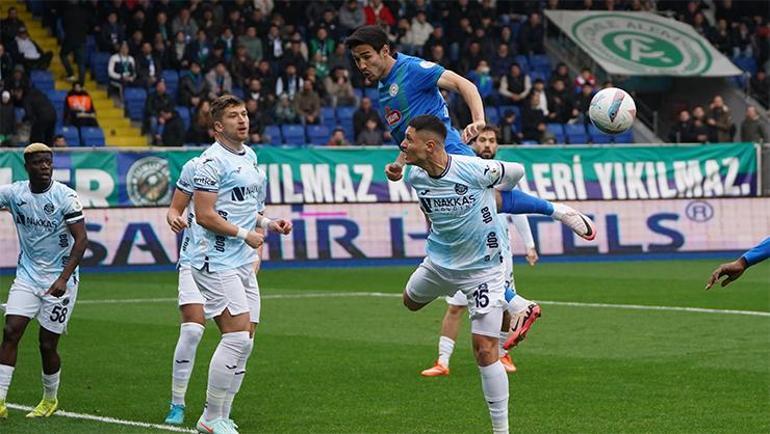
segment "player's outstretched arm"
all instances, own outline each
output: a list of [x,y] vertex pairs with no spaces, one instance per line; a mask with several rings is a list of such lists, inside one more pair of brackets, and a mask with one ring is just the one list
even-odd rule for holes
[[462,133],[462,140],[467,143],[477,136],[481,130],[486,125],[485,120],[485,115],[482,98],[477,88],[472,82],[452,71],[447,70],[443,72],[438,81],[438,85],[440,88],[456,92],[460,94],[469,108],[472,118],[472,123],[465,127]]
[[495,161],[500,164],[502,174],[501,172],[499,175],[499,180],[494,185],[496,189],[504,191],[511,190],[515,187],[524,175],[524,168],[521,164],[496,160]]
[[399,152],[399,154],[395,162],[387,164],[385,168],[386,177],[391,181],[395,182],[401,179],[403,175],[403,168],[405,164],[405,155],[403,152]]
[[705,290],[709,289],[722,277],[727,276],[727,278],[720,283],[723,288],[739,278],[747,268],[770,257],[770,237],[767,237],[759,244],[748,251],[738,259],[732,262],[720,265],[712,274],[706,284]]
[[208,230],[217,234],[232,237],[236,237],[241,239],[253,248],[256,248],[264,242],[264,236],[251,229],[241,228],[227,221],[216,212],[215,205],[217,198],[217,193],[199,190],[195,190],[193,197],[196,221],[199,225]]
[[68,224],[68,228],[74,239],[74,243],[69,255],[69,258],[60,276],[51,286],[46,293],[58,297],[62,296],[66,292],[67,282],[76,268],[79,264],[86,249],[88,242],[84,218],[74,223]]
[[167,223],[174,233],[178,233],[187,227],[187,222],[183,215],[189,203],[191,196],[177,188],[174,192],[172,198],[171,203],[167,212],[166,219]]
[[511,215],[511,219],[517,232],[524,243],[526,247],[526,258],[530,266],[534,266],[539,259],[530,225],[526,215]]

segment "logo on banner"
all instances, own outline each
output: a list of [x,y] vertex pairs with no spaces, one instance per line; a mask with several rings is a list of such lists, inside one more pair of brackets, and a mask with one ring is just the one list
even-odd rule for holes
[[163,205],[168,204],[171,196],[169,167],[166,159],[151,156],[142,158],[134,162],[129,169],[126,176],[126,182],[129,199],[136,205],[142,206],[151,205]]
[[689,32],[668,24],[662,19],[658,20],[613,13],[597,13],[576,22],[572,28],[572,34],[582,46],[594,56],[613,63],[628,70],[642,74],[669,75],[695,75],[705,72],[710,68],[712,61],[711,53],[694,31]]
[[712,219],[714,215],[714,210],[712,206],[707,202],[703,201],[692,201],[686,206],[685,213],[688,219],[695,222],[706,222]]

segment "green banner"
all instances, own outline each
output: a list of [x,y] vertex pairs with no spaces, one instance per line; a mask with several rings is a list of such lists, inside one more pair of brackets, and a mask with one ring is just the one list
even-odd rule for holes
[[[693,146],[527,147],[506,147],[500,149],[496,158],[525,165],[527,178],[521,187],[548,200],[642,199],[758,196],[758,165],[756,147],[747,143]],[[410,202],[416,200],[404,182],[393,183],[386,181],[384,166],[395,159],[397,152],[395,148],[286,148],[266,147],[255,149],[268,178],[268,203],[277,204],[309,203],[337,203]],[[203,150],[115,151],[107,149],[56,152],[54,177],[76,189],[86,207],[129,206],[151,206],[168,204],[177,178],[184,163]],[[21,151],[0,151],[0,185],[26,178]]]

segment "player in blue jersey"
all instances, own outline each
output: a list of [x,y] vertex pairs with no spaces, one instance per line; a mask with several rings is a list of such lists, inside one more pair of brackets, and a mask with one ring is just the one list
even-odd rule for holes
[[[345,41],[350,50],[357,67],[368,80],[379,83],[379,111],[397,144],[404,140],[407,126],[410,120],[418,115],[429,114],[438,117],[447,128],[446,151],[451,154],[473,156],[473,152],[467,144],[485,127],[485,114],[481,97],[478,90],[472,82],[432,62],[399,53],[391,53],[386,32],[376,25],[358,27]],[[594,224],[588,217],[563,204],[554,204],[516,189],[509,191],[501,191],[497,193],[498,210],[503,213],[518,214],[541,214],[550,216],[568,226],[579,236],[587,240],[593,240],[596,235]],[[469,106],[473,121],[461,134],[451,126],[447,104],[440,93],[440,88],[458,92]],[[392,181],[401,180],[404,162],[403,155],[399,155],[396,161],[386,166],[386,175]]]
[[707,282],[705,289],[709,289],[724,276],[728,277],[720,283],[724,287],[736,280],[742,275],[745,270],[751,266],[770,258],[770,237],[767,237],[756,246],[749,250],[736,260],[732,262],[720,265],[712,274]]
[[39,345],[42,361],[43,400],[26,416],[30,418],[51,416],[58,407],[57,393],[60,381],[61,361],[57,349],[60,336],[65,330],[76,301],[79,280],[78,265],[88,244],[82,207],[74,190],[52,179],[53,169],[53,151],[43,143],[33,143],[24,149],[25,166],[29,179],[0,187],[0,209],[8,209],[14,218],[21,249],[15,279],[10,289],[6,306],[3,340],[0,346],[0,418],[7,418],[8,414],[5,401],[16,363],[18,344],[30,320],[36,318],[39,324]]
[[[541,309],[539,305],[526,299],[516,290],[513,272],[513,267],[509,236],[507,229],[508,223],[507,216],[499,215],[507,232],[500,238],[504,248],[506,299],[508,305],[505,311],[498,343],[498,352],[502,364],[507,372],[516,372],[516,367],[507,349],[519,343],[526,335],[541,313]],[[427,377],[446,376],[450,374],[449,363],[452,355],[462,319],[467,310],[468,301],[464,294],[459,291],[450,297],[446,297],[447,309],[442,324],[438,347],[438,357],[433,366],[422,371],[421,375]],[[495,127],[488,125],[483,128],[471,146],[478,157],[489,160],[495,158],[498,145]],[[532,267],[539,260],[528,219],[523,215],[511,215],[511,220],[526,248],[527,260]],[[523,178],[520,182],[525,182]]]
[[438,117],[431,115],[419,115],[410,120],[400,147],[406,164],[410,165],[405,181],[416,190],[421,208],[431,222],[426,245],[427,256],[409,279],[403,292],[403,303],[411,311],[419,310],[438,297],[454,295],[458,290],[465,294],[471,319],[471,329],[474,352],[480,370],[483,393],[488,406],[494,433],[508,433],[508,377],[498,355],[498,339],[505,306],[504,245],[501,238],[506,236],[506,228],[498,217],[495,201],[495,189],[509,190],[514,188],[525,172],[520,164],[449,154],[444,149],[447,127]]
[[291,223],[286,220],[272,220],[263,216],[266,185],[266,176],[258,166],[255,152],[242,144],[248,138],[249,122],[244,103],[235,96],[225,95],[214,100],[210,106],[216,142],[202,153],[193,177],[193,200],[196,225],[192,227],[194,244],[190,257],[193,279],[205,298],[204,314],[207,319],[214,319],[222,335],[210,362],[207,390],[207,407],[195,426],[199,432],[214,434],[237,434],[237,428],[228,415],[228,400],[232,401],[244,379],[246,362],[253,346],[251,324],[259,322],[259,292],[253,267],[258,258],[255,249],[263,245],[264,235],[256,231],[257,227],[285,235],[291,232]]

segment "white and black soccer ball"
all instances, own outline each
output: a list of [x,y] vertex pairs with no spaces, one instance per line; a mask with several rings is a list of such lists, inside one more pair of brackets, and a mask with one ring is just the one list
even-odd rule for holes
[[607,134],[619,134],[631,128],[636,117],[636,106],[632,97],[622,89],[612,87],[603,89],[595,94],[591,101],[589,108],[589,116],[593,124],[601,131]]

